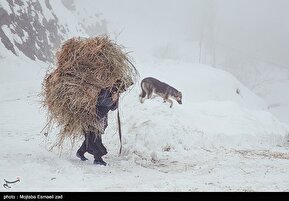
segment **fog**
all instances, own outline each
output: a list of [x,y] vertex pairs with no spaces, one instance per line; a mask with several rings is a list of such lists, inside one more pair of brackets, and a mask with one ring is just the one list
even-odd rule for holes
[[215,3],[215,20],[214,24],[215,28],[215,39],[216,45],[220,47],[220,48],[225,47],[227,52],[234,51],[242,57],[249,57],[279,66],[289,67],[288,52],[289,54],[289,1],[285,0],[217,0]]
[[[175,0],[149,0],[145,1],[127,0],[123,0],[119,1],[115,0],[95,0],[93,4],[97,5],[94,10],[107,20],[112,32],[123,31],[123,35],[127,34],[138,33],[135,37],[137,40],[146,36],[145,38],[149,39],[152,37],[157,39],[164,37],[169,40],[173,40],[176,36],[181,37],[189,37],[192,26],[192,20],[194,17],[194,12],[192,12],[194,6],[199,5],[198,1],[184,0],[179,1]],[[89,2],[88,0],[83,2]]]
[[159,50],[166,49],[168,55],[162,56],[173,57],[174,53],[176,58],[190,58],[191,61],[209,64],[215,66],[225,64],[226,60],[230,60],[232,66],[240,60],[259,61],[269,63],[274,66],[284,67],[288,68],[289,60],[287,59],[289,50],[289,0],[148,0],[144,1],[138,0],[96,0],[92,1],[88,0],[78,1],[73,0],[79,11],[81,6],[89,14],[94,13],[105,22],[108,32],[132,50],[141,54],[149,53],[154,54]]
[[[208,192],[219,191],[242,192],[265,191],[288,192],[289,126],[289,91],[288,39],[289,33],[289,0],[51,0],[39,1],[23,0],[26,5],[22,7],[20,1],[0,0],[1,6],[14,15],[8,16],[5,10],[0,10],[0,20],[3,24],[0,30],[0,37],[4,45],[0,45],[0,142],[1,172],[5,177],[7,192],[28,191],[107,192],[112,191],[153,192]],[[32,53],[45,53],[53,48],[49,45],[58,34],[60,38],[96,36],[103,33],[107,33],[120,44],[124,46],[135,61],[133,63],[139,72],[139,81],[149,75],[169,84],[182,92],[182,106],[175,102],[172,108],[159,97],[139,103],[141,84],[137,81],[128,93],[123,94],[119,102],[119,116],[111,111],[108,115],[108,127],[102,140],[109,153],[102,159],[108,162],[108,167],[94,167],[92,154],[86,162],[78,160],[75,154],[82,141],[75,133],[57,149],[58,131],[62,128],[61,124],[46,128],[50,116],[48,108],[43,108],[44,92],[47,75],[59,65],[31,60],[17,44],[21,42],[34,48]],[[68,89],[78,89],[75,79],[69,76],[64,86],[71,85]],[[117,131],[121,124],[123,134],[120,143]],[[17,57],[7,49],[7,44],[19,53]],[[67,69],[60,67],[59,79]],[[6,181],[14,181],[16,175],[18,180],[14,185]],[[123,145],[123,153],[119,154],[119,145]],[[77,54],[67,64],[78,58]],[[32,7],[27,7],[28,3],[34,3]],[[60,84],[56,75],[55,83]],[[168,87],[167,92],[175,93]],[[10,8],[9,1],[14,3]]]
[[[199,37],[200,24],[199,20],[201,13],[201,0],[194,1],[188,0],[183,0],[179,1],[175,0],[149,0],[145,1],[127,0],[97,0],[95,1],[86,0],[82,1],[74,1],[77,8],[80,9],[80,7],[91,15],[93,12],[106,23],[107,31],[108,33],[138,55],[154,54],[157,49],[175,49],[179,48],[179,43],[182,43],[186,41],[197,41]],[[175,51],[170,51],[170,57],[178,53]],[[85,7],[90,4],[93,10]]]
[[61,0],[65,1],[73,1],[77,12],[83,12],[78,16],[96,16],[95,20],[101,20],[103,31],[99,30],[92,35],[104,33],[108,33],[125,46],[138,63],[141,58],[147,56],[159,59],[169,59],[186,61],[205,64],[228,71],[235,76],[255,93],[265,99],[268,103],[268,108],[283,121],[289,122],[288,114],[289,110],[289,95],[283,92],[289,89],[289,61],[288,57],[289,49],[289,0],[148,0],[144,1],[138,0],[86,0],[82,1],[74,0]]

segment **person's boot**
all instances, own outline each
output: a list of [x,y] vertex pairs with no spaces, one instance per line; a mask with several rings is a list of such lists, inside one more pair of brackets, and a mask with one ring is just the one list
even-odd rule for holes
[[94,163],[96,165],[101,165],[105,166],[108,164],[104,161],[103,160],[100,156],[100,158],[95,158]]
[[83,161],[89,160],[84,156],[83,152],[82,154],[80,150],[78,150],[76,154],[76,156],[82,160]]

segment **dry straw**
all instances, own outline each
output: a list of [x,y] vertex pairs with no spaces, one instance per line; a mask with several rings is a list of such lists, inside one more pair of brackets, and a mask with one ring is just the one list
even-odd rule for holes
[[121,83],[116,87],[120,92],[129,88],[136,80],[138,72],[132,63],[128,54],[123,51],[123,47],[110,40],[108,36],[104,35],[93,38],[72,38],[65,42],[56,54],[56,67],[52,72],[47,74],[43,81],[42,88],[43,106],[48,109],[48,121],[45,128],[48,132],[54,125],[60,126],[57,145],[61,146],[65,139],[68,138],[74,142],[76,138],[83,136],[83,129],[87,130],[94,126],[97,130],[101,127],[96,117],[96,103],[100,90],[104,88],[112,88],[117,83]]

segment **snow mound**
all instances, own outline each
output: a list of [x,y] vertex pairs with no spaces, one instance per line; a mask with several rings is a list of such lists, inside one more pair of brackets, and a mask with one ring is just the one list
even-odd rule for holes
[[[144,105],[139,102],[138,97],[140,90],[139,86],[135,87],[132,91],[123,98],[121,106],[121,113],[123,132],[125,154],[129,156],[134,156],[151,160],[157,160],[169,157],[178,157],[190,156],[192,152],[201,149],[209,150],[222,148],[229,149],[267,149],[273,146],[283,146],[286,142],[289,129],[286,125],[279,122],[266,108],[266,103],[256,96],[229,73],[206,66],[195,64],[188,67],[189,64],[178,64],[177,68],[175,62],[170,61],[163,64],[157,64],[159,68],[147,69],[155,77],[167,78],[176,88],[182,91],[184,96],[183,105],[179,105],[175,101],[172,109],[158,97],[150,100],[145,100]],[[105,139],[115,139],[109,142],[111,147],[117,144],[117,136],[105,137]],[[109,127],[107,133],[112,133],[115,128]],[[191,79],[182,79],[180,73],[187,75],[183,77]],[[112,125],[114,120],[111,115],[110,121]],[[175,79],[171,79],[170,75],[175,76]],[[241,93],[236,93],[237,87]]]

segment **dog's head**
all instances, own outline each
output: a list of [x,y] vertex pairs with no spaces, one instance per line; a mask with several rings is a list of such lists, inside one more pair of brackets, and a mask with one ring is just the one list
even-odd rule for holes
[[177,92],[175,97],[177,102],[180,104],[182,104],[182,93],[179,91]]

